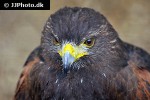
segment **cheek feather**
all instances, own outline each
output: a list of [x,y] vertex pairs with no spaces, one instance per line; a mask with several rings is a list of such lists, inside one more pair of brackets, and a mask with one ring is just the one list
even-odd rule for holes
[[112,40],[108,43],[114,43],[118,40],[115,39],[113,40]]

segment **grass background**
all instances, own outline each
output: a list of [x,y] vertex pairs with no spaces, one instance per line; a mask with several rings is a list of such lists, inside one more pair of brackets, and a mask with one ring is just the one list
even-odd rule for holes
[[49,16],[49,15],[53,13],[59,9],[66,6],[75,7],[73,6],[85,7],[89,7],[94,9],[100,12],[104,15],[106,16],[109,21],[117,31],[122,40],[133,44],[137,46],[141,47],[146,50],[150,53],[150,0],[51,0],[50,9],[52,10],[50,10],[20,11],[15,10],[13,11],[0,11],[0,100],[11,100],[14,93],[17,81],[22,70],[22,67],[26,59],[30,53],[35,47],[39,45],[40,41],[41,32],[45,23]]

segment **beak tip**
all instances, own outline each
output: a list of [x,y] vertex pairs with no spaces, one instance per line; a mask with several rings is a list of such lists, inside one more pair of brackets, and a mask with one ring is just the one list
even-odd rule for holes
[[69,72],[70,68],[71,65],[69,64],[65,65],[63,65],[63,72],[66,74]]
[[68,68],[64,68],[63,71],[66,75],[67,74],[69,70]]

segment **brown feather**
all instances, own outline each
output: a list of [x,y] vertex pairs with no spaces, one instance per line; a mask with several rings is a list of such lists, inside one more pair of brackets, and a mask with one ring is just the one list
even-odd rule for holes
[[[27,63],[27,64],[24,68],[20,76],[19,81],[18,81],[16,90],[15,94],[15,98],[17,98],[17,95],[20,93],[27,91],[28,85],[28,78],[31,70],[34,65],[40,61],[41,60],[37,57],[35,58],[34,59],[34,60]],[[15,100],[15,99],[14,98],[14,100]]]
[[150,72],[146,69],[145,68],[141,69],[136,65],[135,64],[134,62],[129,62],[129,65],[132,66],[133,73],[134,73],[137,79],[138,85],[137,89],[136,94],[139,100],[143,100],[145,97],[146,100],[150,100]]
[[[117,33],[115,30],[103,15],[91,9],[87,8],[80,8],[76,7],[74,8],[70,8],[66,7],[51,15],[46,24],[42,33],[41,43],[39,47],[32,52],[26,62],[24,68],[17,85],[16,93],[14,99],[17,100],[75,100],[150,100],[150,55],[145,51],[140,48],[134,46],[130,44],[124,42],[119,38]],[[59,55],[58,50],[62,49],[63,42],[72,42],[76,46],[80,45],[83,41],[83,40],[91,38],[91,35],[95,40],[94,45],[90,48],[85,48],[89,54],[80,58],[74,62],[70,65],[67,73],[64,73],[64,68],[61,56]],[[57,38],[61,45],[54,45],[53,39]]]

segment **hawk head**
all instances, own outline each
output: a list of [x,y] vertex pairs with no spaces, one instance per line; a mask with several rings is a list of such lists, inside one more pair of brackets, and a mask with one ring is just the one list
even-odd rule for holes
[[[119,70],[118,64],[120,65],[125,64],[126,56],[122,51],[123,50],[121,41],[118,37],[117,33],[109,23],[105,17],[101,14],[100,13],[88,8],[77,8],[79,7],[72,8],[66,7],[62,9],[61,9],[54,14],[49,17],[44,28],[41,41],[42,53],[43,58],[44,58],[47,63],[53,63],[55,68],[58,64],[65,73],[72,71],[76,71],[81,68],[83,67],[88,68],[94,66],[109,67],[113,70]],[[115,66],[117,68],[110,67],[111,66]]]

